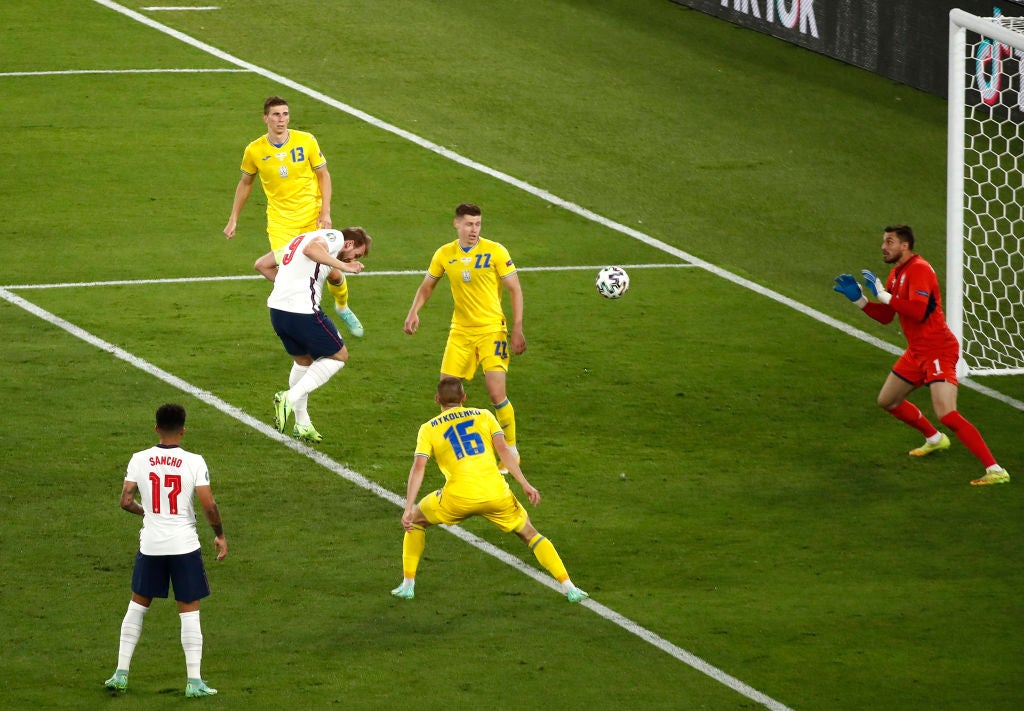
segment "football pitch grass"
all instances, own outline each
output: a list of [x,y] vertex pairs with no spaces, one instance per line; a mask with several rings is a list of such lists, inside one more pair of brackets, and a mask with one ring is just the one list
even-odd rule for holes
[[[141,12],[184,34],[173,37],[106,2],[68,2],[46,20],[28,0],[12,1],[0,72],[16,145],[4,180],[3,385],[0,582],[2,703],[7,708],[168,708],[184,702],[184,666],[172,602],[157,600],[148,615],[125,697],[101,688],[114,666],[139,522],[116,506],[129,454],[152,443],[155,406],[177,400],[190,411],[185,446],[206,456],[232,551],[221,564],[206,558],[214,594],[203,604],[204,676],[222,693],[201,703],[224,708],[577,708],[1012,709],[1024,702],[1020,478],[1004,487],[971,488],[981,467],[961,445],[920,461],[906,456],[918,436],[879,411],[873,400],[898,347],[898,330],[875,325],[830,289],[834,274],[879,264],[881,226],[903,220],[918,228],[921,253],[943,271],[944,102],[666,2],[389,3],[296,1],[286,7],[287,24],[307,39],[278,48],[266,35],[282,21],[280,4],[233,1],[207,12]],[[433,249],[452,237],[450,210],[465,199],[484,207],[484,234],[509,246],[525,285],[528,352],[513,361],[508,387],[516,407],[526,473],[546,498],[530,515],[593,600],[568,606],[518,540],[473,520],[459,537],[431,528],[414,602],[396,601],[388,593],[401,576],[400,507],[417,426],[436,412],[432,394],[450,310],[446,287],[439,288],[411,338],[401,324]],[[289,97],[294,127],[315,132],[328,158],[335,187],[334,224],[362,224],[377,240],[365,275],[352,279],[352,305],[367,328],[346,369],[311,397],[311,413],[326,441],[310,449],[272,431],[270,398],[287,376],[288,362],[266,319],[267,284],[248,269],[265,247],[262,193],[256,188],[232,242],[222,237],[243,146],[261,133],[259,106],[273,92]],[[1020,450],[1024,378],[1008,376],[961,389],[960,404],[1011,474],[1024,473]],[[597,297],[592,278],[603,263],[630,266],[631,292],[614,303]],[[487,399],[479,377],[467,386],[474,405]]]

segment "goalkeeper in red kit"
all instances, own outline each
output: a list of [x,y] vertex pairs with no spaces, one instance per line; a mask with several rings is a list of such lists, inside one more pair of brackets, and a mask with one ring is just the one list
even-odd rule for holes
[[934,413],[980,461],[987,468],[983,476],[971,481],[972,485],[1002,484],[1010,482],[1010,476],[996,461],[978,430],[957,409],[958,384],[956,367],[959,356],[959,343],[945,321],[937,276],[929,263],[914,251],[914,233],[908,225],[885,227],[881,248],[884,261],[892,267],[885,284],[869,270],[862,270],[865,286],[878,301],[868,301],[853,275],[843,274],[836,278],[834,288],[878,322],[888,325],[897,315],[907,341],[907,348],[891,370],[878,395],[878,404],[896,418],[920,431],[926,438],[923,445],[908,452],[913,456],[922,456],[950,447],[950,438],[937,430],[915,405],[905,399],[913,390],[923,385],[929,386]]

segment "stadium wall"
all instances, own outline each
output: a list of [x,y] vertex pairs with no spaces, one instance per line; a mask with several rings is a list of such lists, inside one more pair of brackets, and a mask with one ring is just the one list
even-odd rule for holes
[[679,4],[721,18],[740,26],[768,34],[939,96],[947,94],[947,55],[950,9],[959,8],[976,15],[987,16],[998,10],[1009,16],[1024,15],[1024,0],[671,0]]

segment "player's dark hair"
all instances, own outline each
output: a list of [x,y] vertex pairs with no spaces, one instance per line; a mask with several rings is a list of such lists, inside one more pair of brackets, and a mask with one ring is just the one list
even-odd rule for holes
[[176,404],[164,404],[157,409],[156,414],[156,428],[165,432],[176,432],[183,429],[186,421],[186,413],[183,406]]
[[269,114],[271,108],[282,105],[287,106],[288,102],[280,96],[275,95],[267,98],[264,103],[264,108],[263,112],[265,116]]
[[915,245],[915,238],[912,228],[908,225],[885,226],[884,233],[894,233],[900,241],[907,244],[912,251]]
[[356,247],[365,246],[364,256],[369,255],[372,244],[372,237],[361,227],[348,227],[341,230],[346,241],[352,240]]
[[439,403],[443,406],[447,405],[449,406],[462,404],[465,394],[463,384],[460,378],[450,376],[446,376],[440,380],[437,389],[437,396]]
[[473,216],[480,216],[482,213],[480,207],[472,203],[462,203],[456,207],[455,212],[456,217],[463,217],[468,215]]

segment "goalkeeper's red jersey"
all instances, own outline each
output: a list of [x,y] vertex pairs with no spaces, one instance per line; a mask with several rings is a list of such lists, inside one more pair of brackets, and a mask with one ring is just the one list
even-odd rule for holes
[[893,297],[888,305],[872,302],[863,309],[869,316],[883,323],[889,323],[894,315],[898,315],[901,327],[905,335],[909,351],[918,355],[940,351],[958,351],[959,345],[954,335],[947,325],[941,303],[941,297],[937,275],[929,263],[918,254],[914,254],[906,263],[891,270],[886,283],[886,289]]

